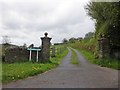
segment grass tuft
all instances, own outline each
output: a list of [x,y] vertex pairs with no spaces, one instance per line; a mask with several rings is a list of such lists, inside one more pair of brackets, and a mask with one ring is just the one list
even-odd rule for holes
[[72,49],[72,55],[71,64],[78,64],[77,56],[76,52]]

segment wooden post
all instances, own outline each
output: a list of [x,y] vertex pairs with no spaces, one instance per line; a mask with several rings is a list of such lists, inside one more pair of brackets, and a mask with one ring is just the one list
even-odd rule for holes
[[50,56],[55,57],[55,47],[53,45],[52,50],[52,55]]
[[38,61],[38,51],[37,49],[36,61],[37,63]]
[[30,49],[29,61],[31,61],[31,53],[32,51]]

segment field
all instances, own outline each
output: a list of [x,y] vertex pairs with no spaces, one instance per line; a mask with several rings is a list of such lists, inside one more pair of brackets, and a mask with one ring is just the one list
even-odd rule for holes
[[[26,77],[36,75],[44,72],[56,67],[56,66],[60,64],[60,63],[63,58],[68,52],[67,48],[64,48],[64,49],[61,53],[56,55],[55,57],[51,58],[50,57],[51,63],[45,63],[47,64],[39,63],[35,63],[29,62],[21,63],[23,62],[19,63],[8,64],[4,63],[2,65],[2,81],[3,83],[7,83],[13,81],[17,81],[15,80],[26,78]],[[61,48],[63,48],[62,46]]]

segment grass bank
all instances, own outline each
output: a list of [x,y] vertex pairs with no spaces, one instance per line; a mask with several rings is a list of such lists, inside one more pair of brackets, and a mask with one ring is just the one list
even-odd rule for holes
[[95,57],[93,53],[84,49],[83,49],[78,46],[80,46],[80,42],[79,44],[77,43],[69,45],[73,48],[78,49],[76,50],[80,51],[81,54],[91,63],[99,65],[102,67],[106,67],[118,70],[120,70],[120,60],[112,58],[107,58],[101,59],[97,58],[99,59],[95,59]]
[[106,67],[111,68],[118,70],[120,70],[120,65],[119,67],[120,61],[119,60],[110,58],[99,59],[95,59],[95,55],[94,57],[93,53],[80,49],[79,50],[84,57],[91,63],[99,65],[102,67]]
[[61,61],[65,56],[68,52],[67,48],[61,53],[56,55],[56,57],[50,58],[51,62],[52,63],[41,64],[43,63],[31,63],[33,62],[18,63],[9,64],[3,63],[2,66],[2,83],[7,83],[13,81],[14,81],[25,78],[27,77],[36,75],[44,72],[56,67],[56,66],[60,64]]
[[72,49],[72,55],[71,64],[78,64],[77,56],[76,52]]

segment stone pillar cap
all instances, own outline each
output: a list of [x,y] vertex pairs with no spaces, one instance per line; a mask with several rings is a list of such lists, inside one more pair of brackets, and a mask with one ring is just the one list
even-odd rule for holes
[[46,38],[48,34],[48,33],[46,31],[44,34]]

